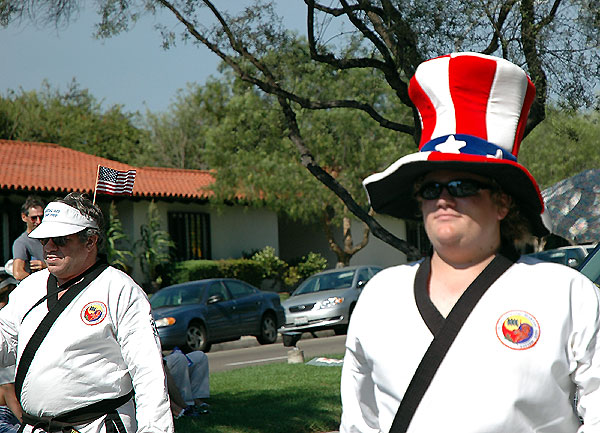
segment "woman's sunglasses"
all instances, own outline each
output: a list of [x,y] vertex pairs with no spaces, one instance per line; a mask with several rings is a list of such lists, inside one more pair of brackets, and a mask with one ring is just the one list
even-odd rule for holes
[[423,184],[417,192],[417,195],[422,198],[428,200],[438,199],[440,197],[443,190],[445,188],[451,196],[461,198],[473,196],[477,194],[480,189],[490,189],[494,188],[493,185],[481,182],[474,179],[456,179],[446,183],[438,182],[430,182]]
[[60,236],[62,237],[41,238],[39,240],[44,247],[52,238],[53,243],[58,247],[64,247],[68,242],[71,238],[67,236]]

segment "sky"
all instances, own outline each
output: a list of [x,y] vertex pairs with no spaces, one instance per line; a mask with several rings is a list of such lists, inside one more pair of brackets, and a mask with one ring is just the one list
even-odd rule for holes
[[[116,104],[123,104],[125,111],[156,112],[167,110],[178,89],[186,88],[186,83],[196,82],[202,84],[210,75],[217,76],[218,57],[206,48],[178,42],[176,47],[165,51],[161,46],[161,36],[154,26],[158,21],[162,24],[168,23],[176,33],[180,33],[182,28],[171,15],[165,13],[160,20],[146,15],[128,32],[109,39],[100,40],[93,37],[94,25],[98,20],[95,11],[89,7],[80,12],[79,18],[64,29],[36,26],[28,22],[12,25],[5,29],[0,27],[0,57],[3,61],[3,67],[0,73],[0,94],[5,95],[9,89],[41,90],[43,80],[47,80],[53,88],[64,91],[74,78],[82,88],[89,89],[91,94],[101,102],[104,109]],[[283,16],[285,25],[296,30],[302,30],[305,25],[305,6],[302,0],[277,0],[279,14]],[[240,2],[251,3],[247,0],[225,0],[234,4]]]

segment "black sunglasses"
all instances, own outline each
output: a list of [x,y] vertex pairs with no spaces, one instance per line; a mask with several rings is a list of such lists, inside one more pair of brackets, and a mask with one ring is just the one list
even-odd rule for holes
[[446,188],[449,194],[454,197],[461,198],[473,196],[477,194],[480,189],[494,189],[493,185],[481,182],[474,179],[456,179],[446,183],[438,182],[428,182],[421,186],[417,193],[418,196],[427,200],[431,200],[439,198],[444,188]]
[[64,247],[68,242],[71,238],[67,236],[59,236],[61,237],[41,238],[39,240],[44,247],[52,238],[53,243],[58,247]]

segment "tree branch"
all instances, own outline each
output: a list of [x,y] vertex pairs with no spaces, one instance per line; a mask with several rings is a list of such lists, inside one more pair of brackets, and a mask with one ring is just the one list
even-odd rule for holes
[[187,28],[188,32],[216,54],[234,70],[240,79],[258,87],[266,93],[282,97],[299,104],[303,108],[316,110],[336,108],[348,108],[361,110],[367,114],[381,126],[393,130],[409,134],[414,134],[414,127],[386,119],[369,104],[363,103],[353,100],[314,101],[300,96],[283,89],[265,66],[254,56],[246,50],[240,42],[236,40],[227,23],[219,12],[209,0],[203,0],[213,13],[228,36],[232,48],[243,58],[251,62],[264,76],[265,81],[245,72],[241,66],[228,55],[221,51],[217,45],[211,42],[195,28],[193,24],[182,15],[172,3],[166,0],[157,0],[170,10],[183,25]]
[[420,257],[418,250],[403,240],[396,237],[384,228],[359,205],[355,201],[345,188],[344,188],[328,173],[317,164],[313,156],[309,150],[305,145],[301,136],[294,111],[287,101],[283,97],[278,97],[278,101],[284,113],[289,131],[288,135],[298,150],[301,156],[301,162],[319,181],[325,185],[341,199],[346,206],[357,218],[366,223],[375,236],[406,254],[409,260],[413,260]]
[[534,4],[534,0],[522,0],[520,9],[521,17],[521,42],[526,62],[528,66],[529,74],[536,88],[536,96],[530,111],[525,130],[525,136],[538,125],[545,117],[545,110],[547,94],[547,79],[537,47],[537,36],[540,29],[535,25]]

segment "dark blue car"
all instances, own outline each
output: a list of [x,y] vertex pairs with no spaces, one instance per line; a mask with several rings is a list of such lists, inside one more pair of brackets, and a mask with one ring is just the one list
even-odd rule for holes
[[262,291],[247,283],[234,279],[207,279],[179,284],[163,288],[155,293],[150,300],[152,312],[163,348],[170,349],[176,346],[188,351],[197,350],[208,352],[213,343],[235,340],[245,335],[254,335],[260,344],[271,344],[277,340],[277,330],[284,322],[284,313],[278,294]]

